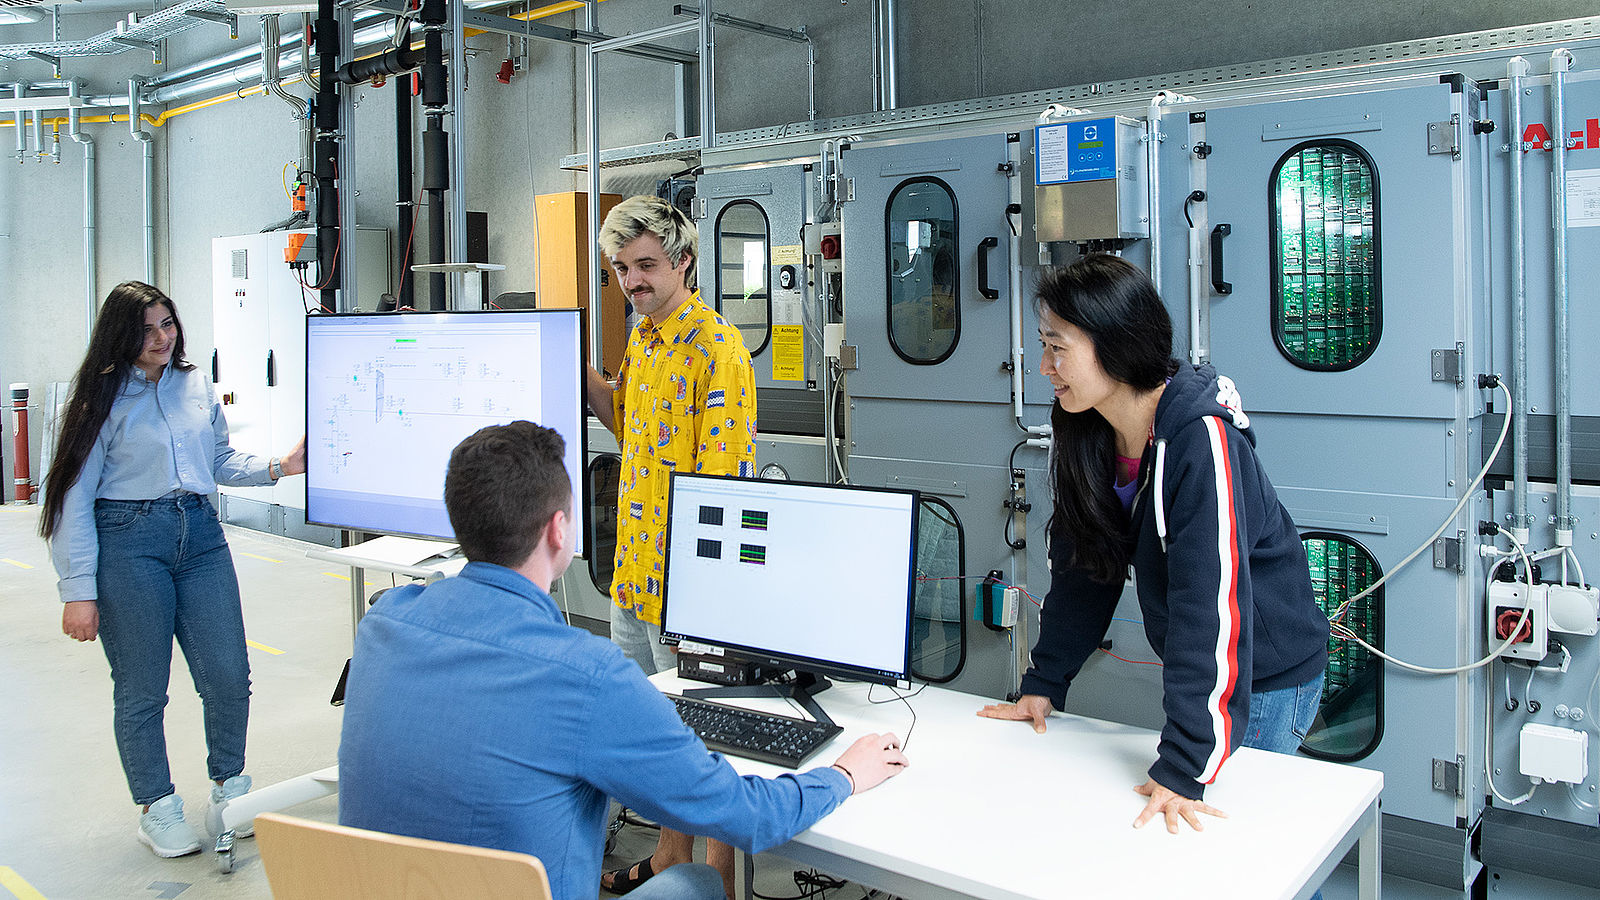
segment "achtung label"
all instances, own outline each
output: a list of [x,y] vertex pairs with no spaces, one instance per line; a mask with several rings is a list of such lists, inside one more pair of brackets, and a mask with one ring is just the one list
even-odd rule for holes
[[804,379],[803,325],[793,325],[773,324],[772,329],[772,378],[776,381],[800,381]]

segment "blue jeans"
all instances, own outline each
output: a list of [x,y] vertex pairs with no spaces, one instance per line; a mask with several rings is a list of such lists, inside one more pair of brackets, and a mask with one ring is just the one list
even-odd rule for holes
[[672,647],[660,643],[661,627],[641,620],[630,610],[624,610],[613,602],[610,607],[610,638],[627,656],[638,664],[648,677],[659,672],[676,670],[676,656]]
[[239,587],[230,552],[213,507],[205,496],[185,493],[176,498],[145,501],[97,500],[94,510],[99,542],[98,593],[99,635],[113,678],[114,730],[123,767],[135,804],[146,805],[173,793],[163,724],[175,636],[203,704],[210,779],[220,782],[243,771],[250,687]]
[[1325,676],[1320,672],[1314,679],[1301,685],[1263,692],[1252,692],[1247,729],[1241,745],[1291,755],[1296,752],[1314,724],[1320,705]]
[[723,900],[725,894],[721,876],[714,867],[701,863],[688,863],[673,866],[655,875],[647,882],[626,895],[635,900]]
[[[1315,721],[1320,705],[1325,677],[1324,673],[1319,673],[1314,679],[1301,685],[1263,692],[1252,692],[1248,721],[1243,746],[1291,755],[1296,753]],[[1322,900],[1319,891],[1311,896],[1311,900]]]

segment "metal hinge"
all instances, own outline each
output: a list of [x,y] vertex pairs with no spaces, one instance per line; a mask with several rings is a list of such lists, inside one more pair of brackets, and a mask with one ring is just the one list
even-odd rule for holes
[[843,179],[843,187],[842,196],[840,202],[855,201],[855,185],[853,177],[847,177]]
[[1452,382],[1458,385],[1463,384],[1462,366],[1465,349],[1464,343],[1458,341],[1454,349],[1432,349],[1431,354],[1431,380],[1435,382]]
[[1432,789],[1453,794],[1457,799],[1465,796],[1465,761],[1463,756],[1458,755],[1453,762],[1436,758],[1432,760]]
[[1450,121],[1431,122],[1427,124],[1428,152],[1431,155],[1449,154],[1454,159],[1460,159],[1460,114],[1452,114]]
[[1464,572],[1463,549],[1466,538],[1465,531],[1458,531],[1455,537],[1441,537],[1435,540],[1433,546],[1433,563],[1435,568],[1442,569],[1451,569],[1459,573]]
[[690,211],[691,217],[697,220],[704,220],[707,216],[707,207],[706,198],[702,197],[696,197],[691,199],[690,204]]
[[857,358],[857,346],[846,343],[841,343],[839,347],[838,366],[841,371],[852,371],[859,368]]

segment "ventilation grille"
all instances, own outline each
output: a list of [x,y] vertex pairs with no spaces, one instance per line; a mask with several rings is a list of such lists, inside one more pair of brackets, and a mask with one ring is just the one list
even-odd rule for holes
[[232,277],[236,279],[244,279],[248,278],[247,263],[248,251],[245,249],[235,249],[231,251],[231,265]]

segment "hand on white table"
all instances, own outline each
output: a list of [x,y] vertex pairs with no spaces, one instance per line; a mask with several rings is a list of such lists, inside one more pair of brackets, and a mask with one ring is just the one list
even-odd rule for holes
[[1052,705],[1046,697],[1039,695],[1022,695],[1016,704],[1005,703],[988,705],[977,712],[978,716],[1005,720],[1028,721],[1032,723],[1033,729],[1036,733],[1044,733],[1046,729],[1045,720],[1051,713]]
[[1178,834],[1180,818],[1197,831],[1204,831],[1197,812],[1221,818],[1227,818],[1227,814],[1201,801],[1188,798],[1178,794],[1150,779],[1144,784],[1133,789],[1138,793],[1150,799],[1132,826],[1140,829],[1159,812],[1164,815],[1167,829],[1172,834]]

